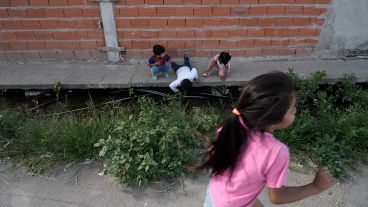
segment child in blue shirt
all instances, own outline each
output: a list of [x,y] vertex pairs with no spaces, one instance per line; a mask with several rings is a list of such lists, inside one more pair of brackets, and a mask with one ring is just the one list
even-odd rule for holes
[[169,70],[169,65],[165,64],[168,63],[166,62],[171,63],[171,57],[165,53],[165,48],[161,45],[154,45],[153,50],[154,55],[149,58],[148,62],[148,66],[150,67],[152,75],[153,80],[157,81],[157,74],[159,73],[163,73],[165,78],[168,78],[169,76],[168,72]]

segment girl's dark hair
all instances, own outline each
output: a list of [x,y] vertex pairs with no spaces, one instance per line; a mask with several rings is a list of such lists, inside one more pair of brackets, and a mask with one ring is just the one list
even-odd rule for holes
[[233,114],[225,121],[220,132],[218,134],[217,138],[212,144],[212,146],[206,154],[208,158],[204,163],[196,169],[212,168],[212,175],[219,175],[230,169],[230,179],[237,162],[239,156],[246,148],[248,144],[248,134],[252,131],[256,131],[265,132],[266,127],[275,124],[280,123],[290,106],[293,96],[295,96],[295,88],[293,83],[289,76],[282,72],[273,72],[258,76],[247,83],[240,96],[236,105],[237,110],[241,113],[241,117],[247,126],[247,130],[242,126],[239,120],[239,117]]
[[220,63],[225,64],[223,65],[227,65],[230,60],[231,60],[231,56],[230,53],[226,52],[221,52],[218,59]]
[[153,53],[156,55],[160,55],[165,52],[165,47],[164,47],[161,45],[154,45],[153,48]]

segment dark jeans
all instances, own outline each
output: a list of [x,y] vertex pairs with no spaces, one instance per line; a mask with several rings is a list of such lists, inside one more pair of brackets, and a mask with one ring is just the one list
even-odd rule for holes
[[175,72],[181,67],[186,66],[190,68],[191,69],[189,58],[190,57],[186,56],[184,58],[184,64],[182,65],[178,65],[177,63],[173,62],[172,61],[171,66]]

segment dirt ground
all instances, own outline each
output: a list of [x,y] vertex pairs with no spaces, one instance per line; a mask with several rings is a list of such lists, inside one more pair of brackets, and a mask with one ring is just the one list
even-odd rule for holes
[[[17,166],[12,166],[8,163],[0,162],[0,207],[95,207],[115,207],[119,206],[124,207],[156,207],[160,206],[175,207],[191,206],[190,207],[202,206],[208,181],[208,174],[203,174],[194,178],[185,178],[177,179],[170,183],[156,182],[145,188],[130,188],[119,185],[110,176],[99,176],[98,173],[101,168],[97,163],[89,162],[72,165],[62,166],[42,175],[32,175],[25,172],[24,168]],[[347,179],[344,183],[338,185],[320,195],[312,197],[296,203],[284,206],[309,207],[368,207],[368,167],[362,167],[360,171],[351,174],[351,178]],[[313,179],[313,174],[297,172],[301,170],[290,170],[288,178],[289,185],[300,185],[308,183]],[[272,207],[276,205],[270,204],[266,196],[266,192],[263,192],[260,198],[264,205]]]

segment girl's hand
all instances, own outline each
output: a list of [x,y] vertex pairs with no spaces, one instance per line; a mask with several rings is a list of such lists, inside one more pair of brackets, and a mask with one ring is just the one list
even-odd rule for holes
[[313,186],[320,192],[322,192],[329,188],[333,186],[336,182],[329,170],[325,167],[320,167],[317,172],[314,180],[312,183]]

